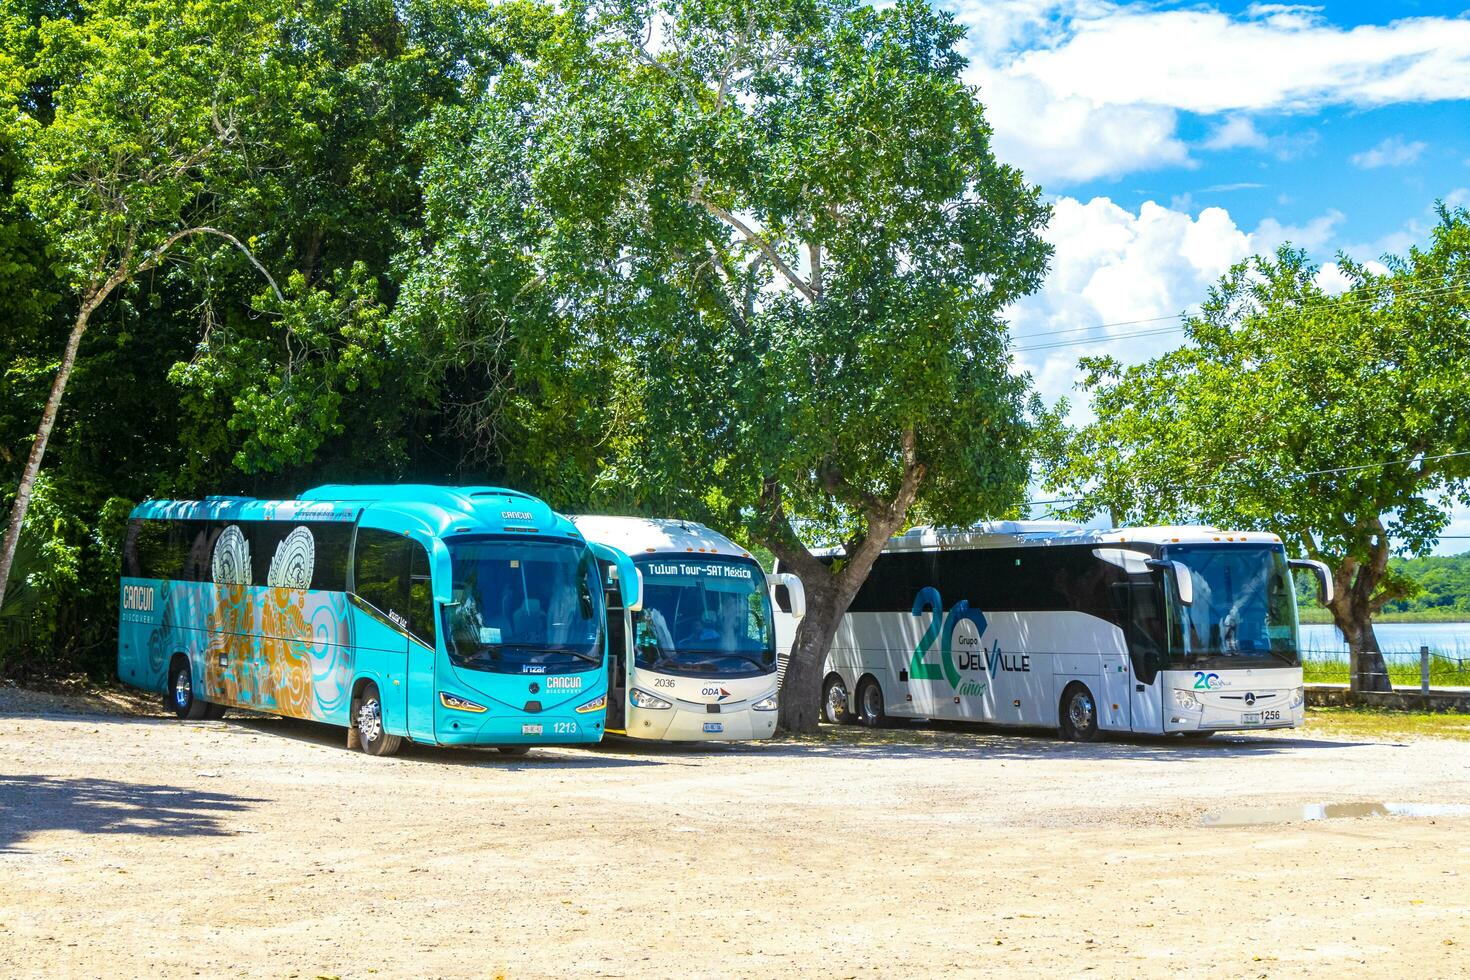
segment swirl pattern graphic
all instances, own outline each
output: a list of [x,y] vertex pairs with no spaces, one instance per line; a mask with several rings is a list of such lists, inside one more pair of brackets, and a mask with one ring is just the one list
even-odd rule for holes
[[220,535],[215,545],[212,560],[212,574],[215,583],[221,585],[250,585],[252,576],[249,544],[240,528],[236,525],[228,525]]
[[303,526],[296,526],[277,547],[268,572],[267,585],[273,588],[309,589],[313,578],[315,550],[315,543],[311,531]]

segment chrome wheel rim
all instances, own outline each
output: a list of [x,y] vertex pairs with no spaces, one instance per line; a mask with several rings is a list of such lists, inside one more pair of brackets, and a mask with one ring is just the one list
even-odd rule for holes
[[880,717],[882,709],[881,694],[875,685],[870,684],[864,691],[863,699],[864,711],[867,718],[874,720]]
[[357,721],[360,738],[365,742],[371,743],[377,741],[382,732],[381,710],[379,703],[376,699],[370,699],[363,702],[358,711]]
[[1078,732],[1091,729],[1095,710],[1091,696],[1085,692],[1079,691],[1073,695],[1069,703],[1069,720],[1073,729]]
[[190,673],[186,667],[176,673],[174,683],[174,698],[177,707],[181,709],[187,708],[192,698],[192,686]]
[[839,683],[829,686],[827,697],[828,721],[833,722],[839,722],[846,711],[847,703],[847,694],[843,685]]

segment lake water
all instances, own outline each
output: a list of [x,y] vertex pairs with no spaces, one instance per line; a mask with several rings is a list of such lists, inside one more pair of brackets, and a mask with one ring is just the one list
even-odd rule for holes
[[[1453,657],[1470,658],[1470,622],[1454,623],[1387,623],[1375,625],[1375,631],[1381,648],[1386,656],[1394,659],[1417,658],[1421,646],[1427,645],[1431,651]],[[1329,624],[1304,624],[1300,627],[1302,651],[1307,658],[1319,658],[1325,655],[1341,654],[1345,660],[1348,647],[1337,628]]]

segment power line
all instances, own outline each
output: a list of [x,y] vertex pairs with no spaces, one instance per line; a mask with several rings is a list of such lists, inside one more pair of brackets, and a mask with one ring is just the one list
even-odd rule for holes
[[[1420,463],[1470,456],[1470,450],[1430,455],[1417,455],[1410,458],[1363,464],[1358,464],[1285,474],[1278,478],[1281,482],[1318,476],[1331,475]],[[1086,497],[1079,496],[1046,500],[1029,500],[1025,502],[1027,506],[1044,506],[1053,504],[1074,503],[1083,501]],[[1161,491],[1176,492],[1209,486],[1209,484],[1187,484],[1172,487],[1152,488],[1155,492]]]

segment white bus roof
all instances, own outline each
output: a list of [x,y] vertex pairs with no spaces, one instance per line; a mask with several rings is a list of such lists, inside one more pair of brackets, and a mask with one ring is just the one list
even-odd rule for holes
[[652,553],[707,554],[750,558],[750,553],[721,534],[699,523],[681,520],[591,515],[581,515],[570,518],[587,540],[618,548],[631,557]]
[[[996,548],[1061,544],[1104,544],[1135,543],[1148,545],[1234,543],[1281,544],[1280,537],[1269,532],[1247,531],[1228,531],[1204,525],[1153,526],[1107,529],[1090,529],[1078,524],[1060,521],[997,521],[981,523],[969,528],[938,528],[930,526],[918,526],[892,538],[885,547],[885,552]],[[815,555],[826,556],[843,554],[840,548],[813,550]]]

